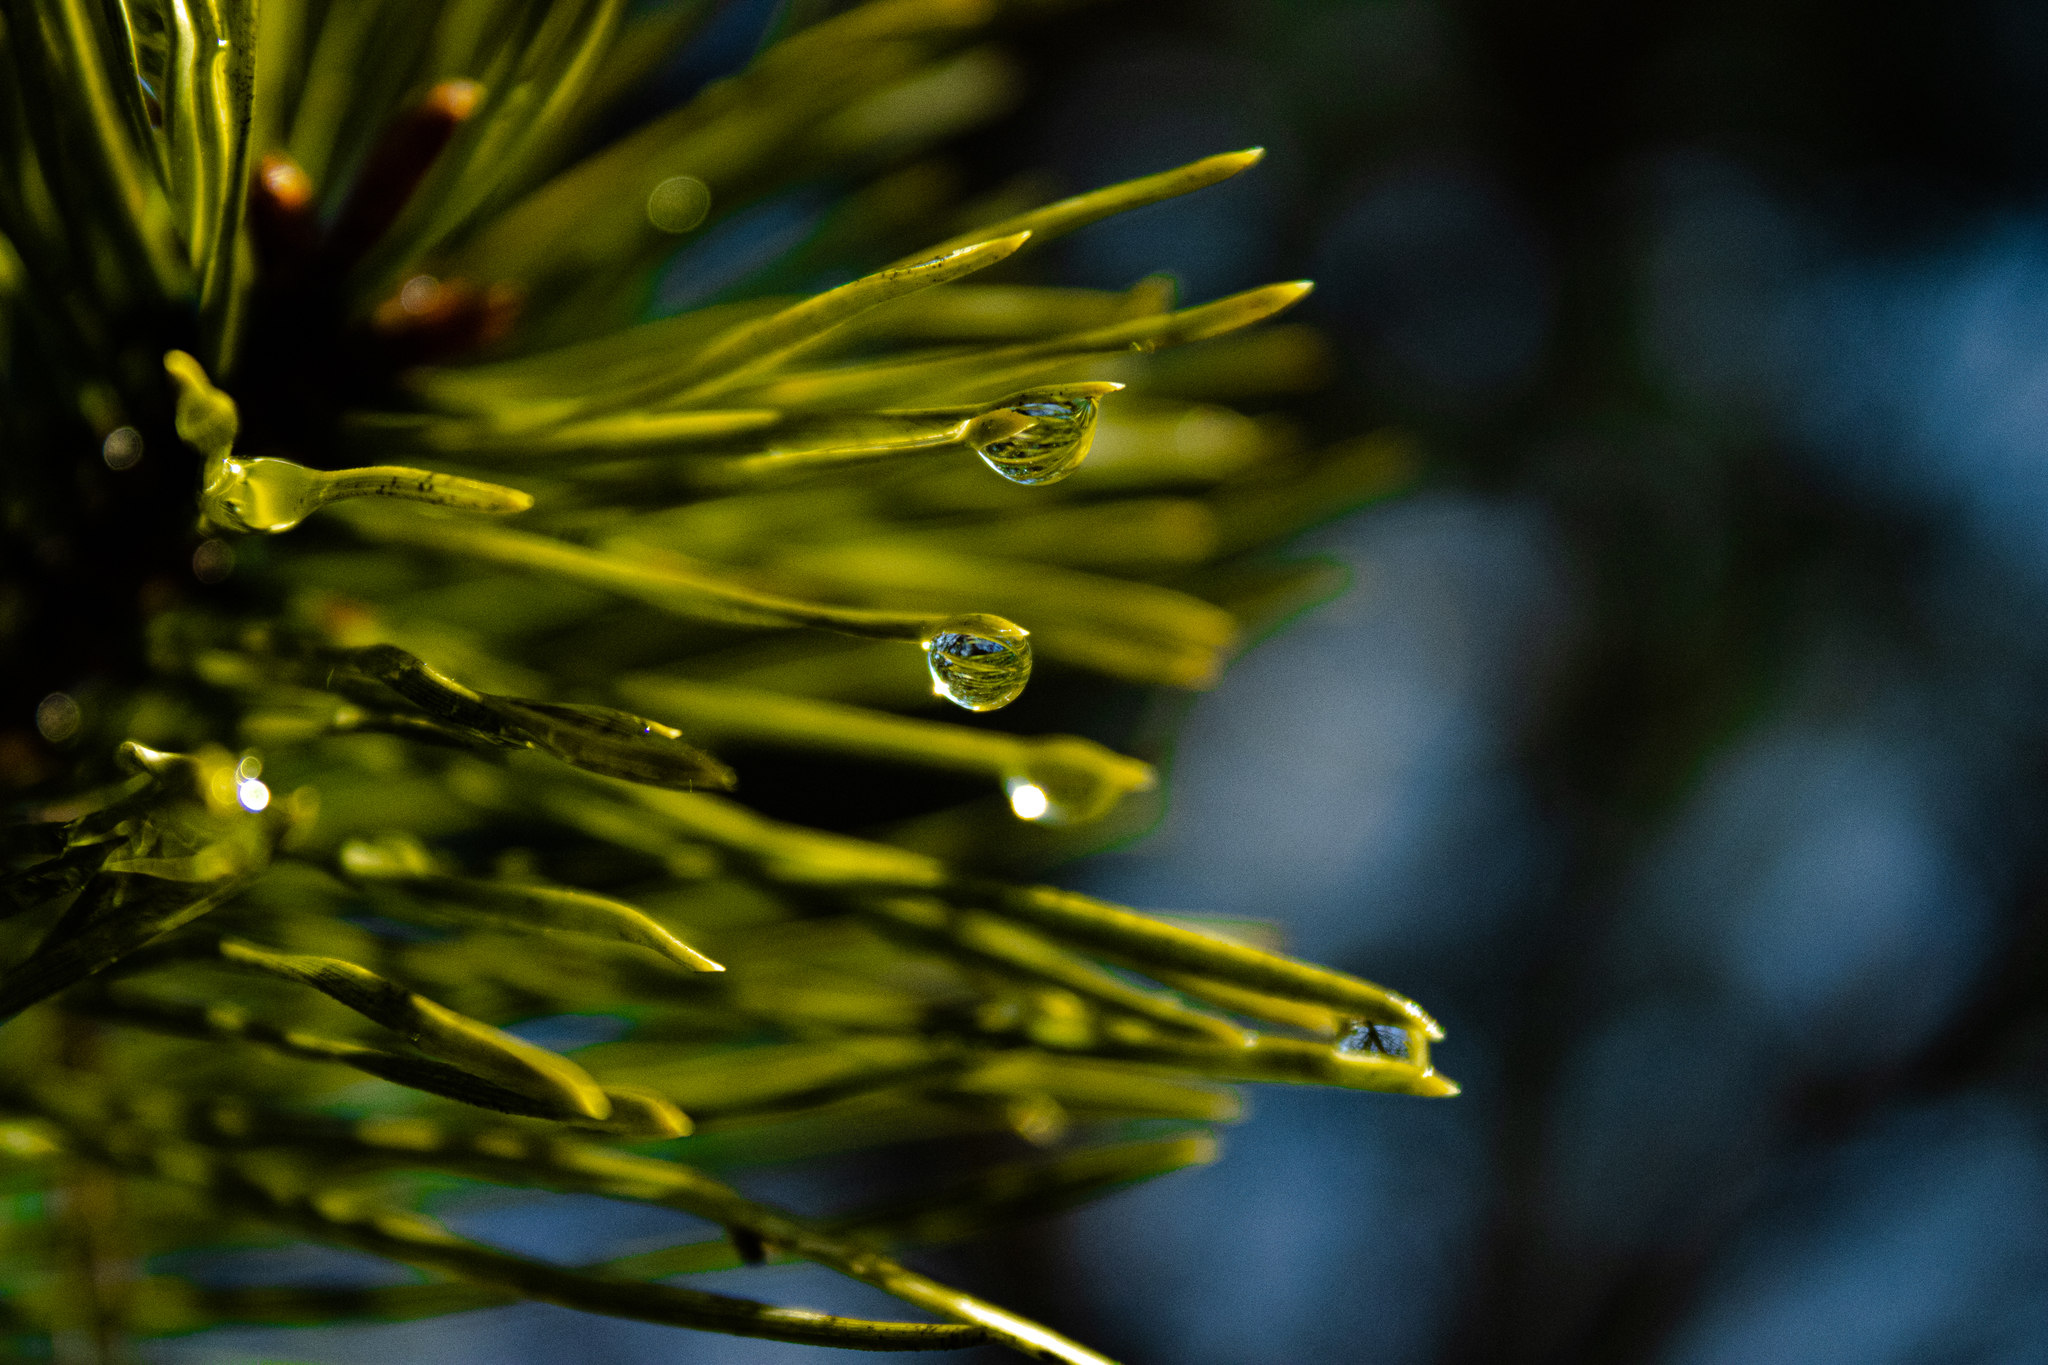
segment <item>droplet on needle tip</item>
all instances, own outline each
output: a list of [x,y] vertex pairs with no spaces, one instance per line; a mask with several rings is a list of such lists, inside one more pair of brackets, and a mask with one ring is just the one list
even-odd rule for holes
[[968,614],[941,620],[925,633],[922,640],[935,694],[973,711],[989,711],[1006,706],[1022,694],[1031,674],[1032,656],[1028,631],[1000,617],[984,614]]

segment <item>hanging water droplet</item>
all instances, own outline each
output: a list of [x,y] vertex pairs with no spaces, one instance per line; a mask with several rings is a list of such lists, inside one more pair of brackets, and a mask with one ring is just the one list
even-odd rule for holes
[[1124,387],[1113,383],[1086,383],[1027,391],[1004,400],[969,423],[964,434],[977,453],[996,472],[1017,483],[1036,486],[1057,482],[1071,474],[1084,460],[1092,444],[1100,397]]
[[935,693],[973,711],[999,710],[1021,695],[1030,677],[1032,657],[1028,631],[1000,617],[984,614],[969,614],[945,619],[928,630],[922,638]]

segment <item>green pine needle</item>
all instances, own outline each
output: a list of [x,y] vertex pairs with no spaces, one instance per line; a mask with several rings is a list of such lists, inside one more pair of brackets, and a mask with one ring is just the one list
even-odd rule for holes
[[[985,873],[1028,830],[1043,858],[1141,823],[1153,768],[1088,740],[961,727],[933,706],[999,709],[1045,670],[1176,689],[1207,685],[1248,632],[1327,587],[1313,572],[1257,560],[1260,547],[1402,483],[1410,455],[1385,437],[1318,452],[1223,403],[1278,398],[1312,383],[1320,352],[1302,328],[1250,330],[1306,293],[1294,282],[1180,309],[1160,279],[1118,293],[1037,287],[1016,261],[1065,231],[1240,174],[1262,153],[1234,152],[1045,206],[949,203],[935,149],[1003,106],[1015,77],[985,35],[1024,0],[875,0],[785,36],[739,75],[605,146],[616,110],[702,13],[687,3],[634,14],[619,0],[5,0],[0,37],[0,646],[12,659],[0,766],[25,803],[0,850],[0,1177],[17,1197],[0,1232],[0,1330],[18,1339],[67,1334],[112,1361],[129,1340],[235,1322],[399,1321],[528,1299],[691,1328],[861,1349],[943,1349],[990,1340],[1042,1359],[1100,1361],[1079,1344],[908,1269],[899,1252],[984,1232],[1215,1156],[1206,1125],[1237,1116],[1231,1081],[1312,1083],[1413,1095],[1456,1093],[1428,1061],[1437,1025],[1404,996],[1232,936]],[[684,1209],[731,1233],[585,1268],[547,1265],[456,1237],[424,1212],[430,1177],[599,1194]],[[890,1205],[807,1221],[747,1199],[702,1171],[949,1136],[1005,1133],[1046,1150]],[[880,840],[776,821],[717,793],[739,781],[723,753],[761,751],[796,770],[829,758],[978,783],[989,795]],[[697,233],[791,185],[852,186],[830,228],[745,291],[659,317],[657,279],[692,269]],[[156,1254],[233,1245],[261,1226],[370,1250],[435,1277],[393,1289],[211,1289],[136,1269]],[[843,1319],[660,1283],[674,1274],[806,1259],[880,1287],[939,1323]],[[618,1017],[631,1036],[562,1055],[498,1025],[569,1013]],[[859,263],[819,292],[772,290]]]

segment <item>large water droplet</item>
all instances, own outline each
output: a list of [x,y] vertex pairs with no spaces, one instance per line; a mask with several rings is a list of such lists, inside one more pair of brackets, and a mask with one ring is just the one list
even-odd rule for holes
[[1028,631],[1002,618],[985,614],[970,614],[945,619],[926,632],[922,640],[935,693],[971,711],[990,711],[1007,705],[1023,693],[1031,672],[1032,656]]
[[1034,390],[1008,398],[970,423],[965,436],[989,467],[1010,480],[1027,485],[1045,485],[1064,479],[1080,466],[1091,446],[1097,420],[1098,398],[1123,386],[1109,383],[1089,383]]
[[223,455],[210,462],[207,481],[200,498],[202,513],[211,524],[226,530],[246,532],[279,532],[291,529],[320,505],[325,477],[323,473],[284,460],[269,458],[245,460]]

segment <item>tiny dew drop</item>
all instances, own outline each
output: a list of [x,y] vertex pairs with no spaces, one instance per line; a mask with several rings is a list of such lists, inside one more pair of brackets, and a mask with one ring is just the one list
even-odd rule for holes
[[1385,1056],[1396,1059],[1408,1059],[1411,1051],[1407,1033],[1400,1027],[1353,1019],[1335,1045],[1339,1053]]
[[1109,383],[1089,383],[1034,390],[1008,398],[969,423],[965,436],[978,454],[993,470],[1016,483],[1035,486],[1058,482],[1077,470],[1089,452],[1096,427],[1099,398],[1123,386]]
[[1030,677],[1032,657],[1028,631],[1002,618],[985,614],[970,614],[944,619],[925,633],[922,639],[935,694],[973,711],[989,711],[1008,705],[1022,693]]

